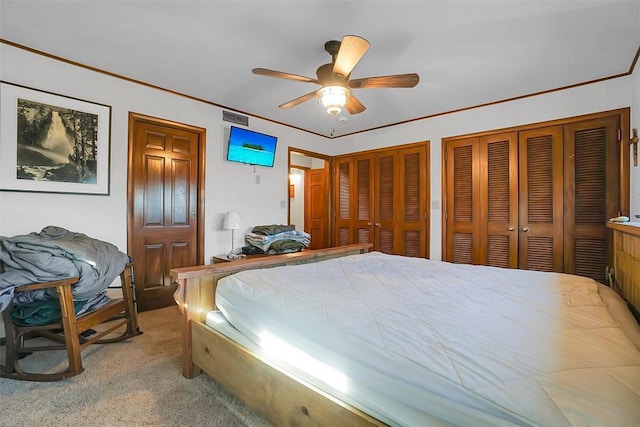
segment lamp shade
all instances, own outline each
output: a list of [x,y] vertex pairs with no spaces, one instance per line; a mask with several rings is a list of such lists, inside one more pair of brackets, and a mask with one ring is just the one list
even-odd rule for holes
[[225,213],[225,216],[223,224],[223,229],[228,230],[235,230],[240,228],[241,226],[241,220],[238,212],[233,211]]

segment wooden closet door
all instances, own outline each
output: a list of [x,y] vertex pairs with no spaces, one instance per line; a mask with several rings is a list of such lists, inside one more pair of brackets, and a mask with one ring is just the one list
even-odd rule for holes
[[370,154],[354,156],[353,162],[354,166],[355,185],[352,199],[354,208],[353,223],[355,243],[374,243],[374,193],[375,189],[374,172],[374,156]]
[[606,225],[608,218],[617,216],[619,209],[619,162],[617,131],[619,127],[618,116],[575,122],[564,126],[564,180],[565,184],[564,219],[564,271],[592,278],[605,284],[605,265],[611,265],[611,255],[608,250]]
[[374,199],[374,249],[386,253],[417,257],[426,257],[428,252],[427,247],[428,238],[427,215],[428,191],[427,187],[428,179],[428,158],[425,144],[412,147],[382,151],[375,154],[375,191],[369,195]]
[[519,225],[519,268],[533,270],[563,272],[564,267],[563,256],[563,127],[559,125],[521,131],[519,135],[519,190],[520,202]]
[[429,218],[428,212],[428,143],[417,143],[401,147],[364,152],[337,157],[334,162],[335,198],[336,211],[335,215],[336,245],[344,245],[354,243],[372,243],[374,250],[386,253],[420,257],[428,257]]
[[482,260],[479,256],[480,248],[480,223],[479,216],[473,212],[479,205],[479,161],[479,146],[477,137],[448,141],[445,148],[446,176],[446,209],[445,218],[447,226],[446,236],[447,242],[445,260],[456,263],[475,264],[480,264]]
[[445,221],[443,259],[453,262],[515,267],[523,269],[572,273],[604,281],[605,266],[611,264],[611,248],[605,222],[610,218],[629,211],[628,188],[629,145],[621,143],[622,129],[628,126],[628,109],[596,114],[492,134],[488,133],[444,139],[444,169]]
[[375,183],[376,189],[375,193],[374,226],[375,239],[374,244],[374,249],[389,254],[399,254],[399,243],[394,241],[397,237],[395,231],[394,222],[398,217],[400,208],[393,198],[397,195],[396,158],[396,152],[388,151],[384,153],[377,153],[375,157]]
[[367,155],[345,156],[338,157],[335,163],[335,204],[336,208],[335,221],[335,239],[337,246],[357,243],[374,243],[374,192],[375,188],[373,154]]
[[352,229],[352,190],[354,186],[353,171],[353,157],[341,157],[336,159],[335,164],[335,175],[334,179],[335,197],[335,240],[337,247],[354,243]]
[[517,132],[503,133],[469,138],[448,142],[446,147],[447,195],[447,249],[446,260],[458,263],[469,263],[514,268],[518,268],[518,143]]
[[397,188],[398,195],[397,199],[400,210],[398,219],[394,222],[396,226],[395,234],[399,253],[406,256],[419,257],[428,257],[428,234],[427,213],[428,209],[429,191],[427,187],[428,179],[428,154],[425,145],[401,150],[397,154],[397,170],[400,184]]
[[516,131],[492,135],[479,137],[479,171],[478,175],[479,183],[479,203],[474,208],[478,215],[479,229],[479,264],[499,267],[518,268],[518,135]]

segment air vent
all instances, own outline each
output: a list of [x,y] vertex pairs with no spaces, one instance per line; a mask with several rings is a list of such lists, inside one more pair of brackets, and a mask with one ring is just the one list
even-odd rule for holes
[[223,120],[229,122],[245,126],[248,126],[249,122],[249,120],[247,116],[245,116],[233,113],[227,111],[223,111]]

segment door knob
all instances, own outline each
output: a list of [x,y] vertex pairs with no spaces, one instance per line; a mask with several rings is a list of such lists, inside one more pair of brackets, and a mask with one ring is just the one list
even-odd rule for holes
[[371,226],[372,224],[373,223],[369,222],[368,221],[367,226]]
[[526,227],[526,226],[522,228],[523,233],[524,232],[528,232],[529,231],[529,227]]
[[515,228],[513,226],[509,226],[508,231],[514,231]]
[[379,223],[375,223],[376,228],[377,227],[380,227],[381,224]]

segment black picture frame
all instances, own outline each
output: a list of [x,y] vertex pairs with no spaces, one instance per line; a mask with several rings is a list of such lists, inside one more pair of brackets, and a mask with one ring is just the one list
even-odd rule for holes
[[14,84],[2,81],[0,85],[0,191],[7,191],[109,195],[110,189],[110,150],[111,110],[110,106]]

